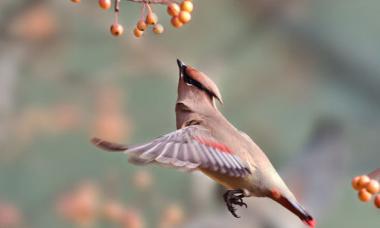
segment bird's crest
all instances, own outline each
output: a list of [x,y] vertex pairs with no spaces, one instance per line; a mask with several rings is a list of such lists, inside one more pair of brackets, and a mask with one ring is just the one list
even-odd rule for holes
[[192,67],[185,65],[182,61],[178,60],[177,60],[179,68],[180,68],[181,75],[186,83],[194,86],[201,90],[205,91],[208,94],[213,98],[214,98],[218,99],[222,104],[223,102],[222,97],[220,92],[217,86],[207,75],[202,72],[199,71]]

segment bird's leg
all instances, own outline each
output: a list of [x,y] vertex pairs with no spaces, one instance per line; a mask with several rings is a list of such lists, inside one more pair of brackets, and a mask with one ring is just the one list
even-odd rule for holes
[[223,196],[225,202],[228,210],[231,212],[234,217],[239,218],[239,217],[236,213],[236,209],[233,205],[244,206],[247,208],[247,204],[243,202],[243,198],[245,197],[244,191],[240,189],[235,189],[237,190],[228,190]]

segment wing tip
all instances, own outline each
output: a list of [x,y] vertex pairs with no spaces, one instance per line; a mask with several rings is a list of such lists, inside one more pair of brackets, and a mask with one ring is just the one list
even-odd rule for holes
[[91,143],[95,145],[97,147],[104,150],[114,152],[121,152],[126,150],[129,148],[125,145],[119,144],[114,143],[104,140],[101,139],[96,137],[94,137],[91,139]]

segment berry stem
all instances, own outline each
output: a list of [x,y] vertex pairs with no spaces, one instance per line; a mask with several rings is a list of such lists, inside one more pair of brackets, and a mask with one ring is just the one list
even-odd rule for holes
[[152,13],[152,10],[149,4],[150,3],[146,3],[143,5],[146,5],[149,13]]
[[115,0],[115,1],[114,11],[117,13],[119,13],[120,9],[120,0]]
[[115,13],[114,24],[118,24],[119,22],[119,13],[117,12]]
[[114,24],[118,24],[119,19],[120,5],[120,0],[115,0],[115,4],[114,9],[115,15]]
[[145,11],[147,3],[145,3],[142,5],[141,12],[140,20],[144,20],[145,16]]

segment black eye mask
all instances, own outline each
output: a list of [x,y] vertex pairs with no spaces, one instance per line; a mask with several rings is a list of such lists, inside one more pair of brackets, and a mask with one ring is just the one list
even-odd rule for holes
[[184,79],[185,83],[192,85],[201,90],[207,93],[208,95],[212,96],[212,93],[208,90],[199,82],[190,77],[186,72],[186,69],[184,69],[183,74]]
[[188,85],[192,85],[198,88],[199,89],[204,90],[204,88],[201,83],[200,83],[189,76],[186,72],[187,66],[182,64],[182,62],[177,63],[179,64],[180,70],[180,75],[182,75],[185,83],[190,84]]

